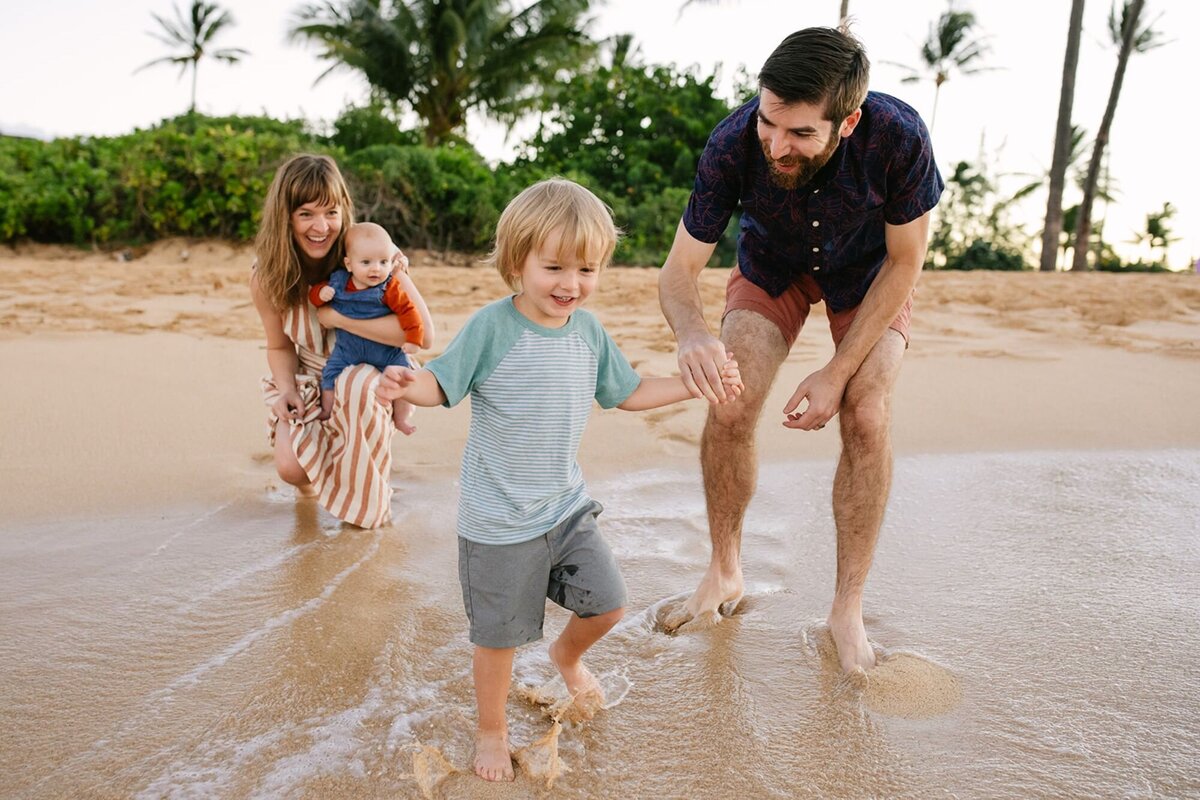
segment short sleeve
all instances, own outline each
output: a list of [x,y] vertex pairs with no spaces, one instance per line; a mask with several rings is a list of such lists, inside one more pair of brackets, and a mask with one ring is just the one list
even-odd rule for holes
[[641,378],[605,330],[597,321],[595,333],[592,338],[597,359],[597,373],[595,399],[602,408],[613,408],[626,400],[640,384]]
[[458,403],[491,374],[504,355],[512,345],[513,337],[506,334],[507,326],[498,325],[499,317],[496,313],[496,303],[477,312],[470,318],[442,354],[425,366],[436,378],[446,398],[445,407],[452,407]]
[[944,182],[935,162],[928,129],[918,116],[908,122],[908,130],[898,139],[895,156],[889,168],[889,190],[883,213],[885,222],[892,225],[902,225],[917,219],[936,206],[944,187]]
[[731,115],[714,129],[699,159],[694,185],[682,221],[689,234],[699,241],[713,244],[720,240],[740,199],[744,120],[749,110],[749,104]]

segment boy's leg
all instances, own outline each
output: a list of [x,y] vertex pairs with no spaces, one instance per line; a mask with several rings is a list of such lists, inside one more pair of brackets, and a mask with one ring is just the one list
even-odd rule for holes
[[411,422],[415,408],[410,402],[401,399],[393,400],[393,421],[396,429],[405,435],[411,435],[416,431],[416,427]]
[[491,648],[476,646],[473,661],[474,680],[478,711],[478,721],[474,767],[476,774],[488,781],[510,781],[515,778],[508,744],[506,714],[506,706],[511,680],[512,667],[515,648]]
[[[594,696],[591,705],[600,705],[605,700],[598,682],[582,661],[583,654],[622,619],[625,611],[623,607],[600,615],[584,618],[574,614],[558,638],[550,645],[549,656],[563,678],[569,693],[578,701],[584,701],[589,695]],[[581,708],[590,704],[583,702]]]
[[551,646],[548,654],[562,676],[581,716],[587,717],[599,710],[604,700],[599,684],[581,660],[584,653],[622,619],[627,601],[626,588],[614,556],[600,534],[596,519],[603,508],[594,501],[548,533],[554,564],[550,571],[549,599],[574,613],[558,639]]

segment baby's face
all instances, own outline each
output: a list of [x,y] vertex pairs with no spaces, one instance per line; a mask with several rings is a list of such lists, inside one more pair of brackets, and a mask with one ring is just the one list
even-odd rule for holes
[[346,267],[353,277],[355,285],[361,289],[375,286],[383,282],[392,273],[392,248],[389,241],[374,237],[365,237],[361,240],[349,242],[345,261]]

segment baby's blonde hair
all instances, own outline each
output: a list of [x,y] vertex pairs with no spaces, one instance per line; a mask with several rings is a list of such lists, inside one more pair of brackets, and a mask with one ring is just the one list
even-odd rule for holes
[[519,193],[503,211],[497,224],[494,248],[485,261],[495,267],[508,286],[515,291],[520,289],[520,275],[526,259],[531,252],[537,252],[556,232],[559,236],[558,259],[567,262],[575,260],[601,270],[610,263],[619,235],[609,208],[589,190],[570,180],[554,177],[536,183]]

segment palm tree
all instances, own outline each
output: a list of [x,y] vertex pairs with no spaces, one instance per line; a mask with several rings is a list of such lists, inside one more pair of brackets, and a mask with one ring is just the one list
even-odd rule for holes
[[935,23],[931,23],[928,36],[921,49],[922,69],[886,61],[909,70],[910,74],[901,80],[906,83],[930,80],[935,84],[935,96],[929,126],[933,130],[941,86],[956,72],[969,75],[991,69],[977,64],[988,50],[982,41],[970,38],[976,23],[975,15],[968,11],[954,11],[952,3]]
[[[839,17],[838,15],[839,25],[845,24],[849,13],[849,0],[840,0]],[[685,0],[683,4],[680,8],[680,15],[689,6],[695,2],[706,3],[713,3],[720,2],[720,0]]]
[[1055,271],[1057,264],[1057,253],[1063,222],[1062,198],[1067,170],[1072,152],[1074,127],[1071,121],[1075,83],[1082,27],[1084,0],[1072,0],[1072,4],[1060,94],[1060,101],[1049,181],[1049,193],[1043,230],[1040,266],[1041,271]]
[[1145,0],[1125,0],[1119,18],[1114,4],[1109,12],[1109,30],[1114,42],[1119,44],[1118,61],[1108,101],[1095,142],[1085,181],[1083,198],[1077,223],[1072,270],[1083,271],[1089,268],[1087,259],[1091,229],[1091,213],[1105,151],[1129,59],[1132,54],[1145,52],[1165,43],[1153,28],[1154,20],[1138,29]]
[[475,109],[510,125],[524,113],[537,106],[561,84],[562,73],[584,62],[595,47],[584,31],[591,0],[537,0],[516,13],[508,0],[397,0],[383,7],[380,0],[329,0],[300,9],[290,38],[315,42],[323,48],[320,57],[333,63],[321,77],[340,67],[360,72],[370,85],[397,104],[410,107],[424,122],[427,144],[443,143],[465,127],[467,110]]
[[179,47],[182,52],[153,60],[138,68],[135,73],[154,65],[164,63],[177,64],[181,67],[180,77],[190,68],[192,72],[191,101],[188,113],[195,113],[198,64],[205,56],[230,64],[236,63],[249,51],[239,48],[208,49],[222,30],[233,25],[234,21],[230,13],[202,0],[192,0],[190,15],[186,20],[178,6],[174,7],[176,20],[172,21],[151,13],[163,31],[148,33],[171,47]]

